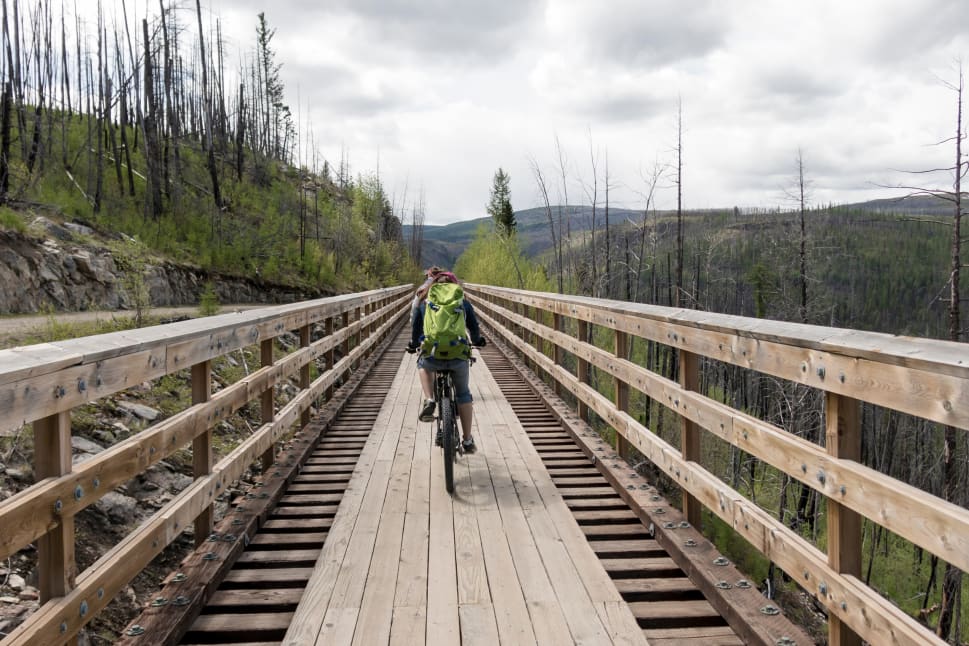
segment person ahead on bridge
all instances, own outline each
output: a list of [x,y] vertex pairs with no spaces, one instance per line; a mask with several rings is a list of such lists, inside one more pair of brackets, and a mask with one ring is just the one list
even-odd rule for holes
[[425,282],[420,286],[416,292],[411,305],[411,312],[410,319],[412,326],[419,306],[424,299],[430,286],[438,275],[444,271],[442,268],[435,265],[428,268],[425,272]]
[[[430,422],[434,420],[435,402],[433,398],[434,374],[436,370],[452,370],[455,395],[463,438],[462,449],[467,453],[472,453],[477,449],[472,437],[473,401],[469,386],[470,348],[467,357],[443,360],[431,356],[423,343],[425,336],[424,318],[427,306],[427,295],[432,285],[439,283],[458,283],[456,276],[450,272],[440,270],[418,290],[419,303],[412,321],[411,341],[408,345],[408,351],[414,352],[421,348],[421,354],[418,360],[419,373],[424,399],[419,415],[419,421]],[[480,332],[480,327],[472,306],[466,299],[461,299],[465,315],[464,322],[473,346],[483,347],[487,342]],[[439,445],[443,441],[439,436],[436,440]]]

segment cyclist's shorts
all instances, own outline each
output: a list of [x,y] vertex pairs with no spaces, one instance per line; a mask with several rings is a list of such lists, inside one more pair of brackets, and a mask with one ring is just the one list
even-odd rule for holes
[[469,386],[469,372],[470,362],[465,359],[440,360],[432,357],[421,357],[418,361],[418,366],[431,372],[435,372],[439,370],[448,370],[452,371],[452,378],[455,389],[455,396],[457,404],[469,403],[473,401]]

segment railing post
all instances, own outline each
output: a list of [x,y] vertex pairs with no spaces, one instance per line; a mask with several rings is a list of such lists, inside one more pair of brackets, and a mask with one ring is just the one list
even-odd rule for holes
[[[544,341],[541,335],[537,333],[532,333],[531,337],[532,345],[539,354],[544,354]],[[531,315],[530,317],[536,326],[543,323],[543,311],[537,306],[533,306],[531,309]],[[546,377],[537,371],[540,369],[540,365],[537,361],[535,362],[536,374],[540,375],[543,382],[546,381]],[[551,373],[545,373],[550,377],[551,377]]]
[[[326,353],[325,358],[327,371],[333,369],[335,354],[335,347],[331,347]],[[335,327],[335,318],[332,315],[325,320],[325,335],[329,337],[333,335]],[[325,391],[324,396],[326,401],[329,401],[332,397],[333,388],[331,384]]]
[[[310,369],[311,361],[300,367],[300,386],[301,390],[309,389],[310,384]],[[301,348],[306,348],[310,346],[311,333],[311,329],[310,325],[303,325],[299,331]],[[301,413],[300,422],[300,428],[306,427],[309,423],[311,413],[309,407]]]
[[[628,412],[629,408],[629,388],[628,384],[618,378],[614,378],[615,402],[616,407],[619,411]],[[616,329],[615,334],[615,355],[617,359],[626,359],[629,347],[629,335]],[[629,441],[616,430],[616,443],[615,447],[618,454],[624,459],[629,457]]]
[[[861,516],[831,498],[827,499],[828,521],[828,564],[837,572],[860,577],[862,563]],[[836,458],[860,461],[861,453],[861,438],[859,418],[859,401],[826,391],[825,408],[826,448],[828,453]],[[833,613],[829,613],[829,636],[828,643],[832,646],[860,646],[862,642],[859,636],[846,625]]]
[[[554,361],[557,366],[562,366],[564,359],[564,350],[558,344],[554,344]],[[553,323],[554,329],[558,332],[562,332],[564,325],[564,319],[562,315],[558,313],[553,313]],[[558,380],[555,380],[555,392],[560,398],[563,394],[563,388],[561,384]]]
[[[700,435],[698,425],[681,415],[681,455],[686,460],[699,463],[700,459]],[[679,349],[679,383],[684,390],[695,391],[699,388],[699,355]],[[689,523],[699,530],[701,525],[701,505],[698,500],[684,489],[682,494],[684,515]]]
[[[273,421],[275,415],[274,396],[274,388],[271,386],[262,393],[260,398],[261,410],[261,423],[265,424]],[[273,352],[274,348],[274,340],[271,338],[263,340],[260,344],[260,359],[262,367],[271,366],[274,362]],[[270,467],[275,463],[275,457],[274,446],[271,447],[265,451],[261,457],[261,461],[263,473],[266,473]]]
[[[192,447],[193,457],[193,474],[196,479],[210,474],[213,466],[212,439],[212,428],[210,427],[202,434],[194,438]],[[191,366],[192,404],[196,404],[208,401],[211,395],[211,361],[207,360]],[[207,540],[213,529],[213,507],[210,503],[199,515],[195,520],[195,546],[199,546]]]
[[[65,596],[74,586],[76,571],[74,533],[74,515],[65,514],[60,517],[58,524],[37,541],[40,602],[42,604],[55,597]],[[33,422],[35,462],[34,467],[36,480],[64,475],[72,471],[71,448],[71,423],[69,411],[64,411]]]
[[[589,363],[580,356],[577,356],[577,378],[580,383],[585,384],[589,384]],[[590,326],[588,322],[583,320],[578,320],[578,340],[582,343],[588,342]],[[577,415],[584,421],[588,423],[590,419],[589,410],[580,397],[577,397]]]
[[[350,324],[350,311],[349,310],[342,312],[341,319],[341,329],[346,330]],[[350,355],[350,349],[351,339],[349,335],[347,335],[344,340],[342,350],[344,358]],[[349,366],[344,373],[344,374],[349,371]]]

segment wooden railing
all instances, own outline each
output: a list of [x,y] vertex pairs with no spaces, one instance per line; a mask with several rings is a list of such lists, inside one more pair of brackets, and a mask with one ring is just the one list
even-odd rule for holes
[[[273,463],[275,446],[295,424],[307,424],[310,406],[330,393],[334,385],[405,317],[412,287],[403,286],[128,331],[0,351],[0,431],[13,431],[32,423],[35,458],[35,484],[0,503],[0,558],[6,558],[36,541],[42,607],[5,639],[4,644],[58,644],[69,640],[113,599],[115,595],[188,527],[194,525],[196,542],[207,539],[213,523],[213,502],[256,461],[265,467]],[[175,452],[190,446],[193,452],[195,481],[83,572],[75,573],[74,516],[108,493]],[[193,405],[73,467],[71,456],[71,409],[131,387],[185,369],[191,369]],[[223,459],[213,464],[212,428],[251,401],[261,402],[262,426]],[[258,343],[263,367],[216,393],[211,392],[211,361],[220,356]],[[286,404],[275,411],[273,387],[298,374],[301,391]],[[289,331],[298,331],[302,347],[274,361],[274,338]],[[321,374],[311,382],[310,366],[325,359]],[[325,335],[311,343],[312,329]]]
[[[830,644],[856,644],[862,638],[873,644],[943,644],[933,633],[861,581],[861,518],[865,517],[963,570],[969,572],[969,511],[860,464],[859,402],[864,401],[965,430],[969,427],[969,345],[795,324],[614,301],[467,285],[481,321],[495,330],[531,364],[575,397],[581,417],[591,410],[615,430],[620,454],[631,444],[682,488],[685,515],[698,524],[701,505],[720,518],[815,597],[828,611]],[[701,429],[815,489],[827,499],[827,553],[823,552],[725,483],[700,463]],[[819,389],[824,392],[826,441],[824,448],[697,392],[700,356]],[[629,388],[636,389],[675,412],[681,420],[680,448],[674,447],[628,414]],[[660,343],[677,351],[678,381],[670,380],[627,359],[632,337]],[[590,366],[614,381],[613,400],[589,385]],[[614,351],[604,350],[590,342],[593,325],[614,334]],[[574,356],[575,371],[563,367],[565,352]]]

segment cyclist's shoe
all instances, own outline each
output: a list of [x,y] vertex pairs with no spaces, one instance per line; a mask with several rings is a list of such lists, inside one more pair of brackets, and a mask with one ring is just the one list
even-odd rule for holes
[[443,446],[443,429],[439,429],[436,434],[435,443],[436,446]]
[[430,422],[434,421],[435,407],[436,405],[434,400],[429,399],[425,401],[419,415],[419,420],[422,422]]
[[476,446],[472,437],[467,439],[462,441],[462,449],[465,454],[471,454],[476,452]]

